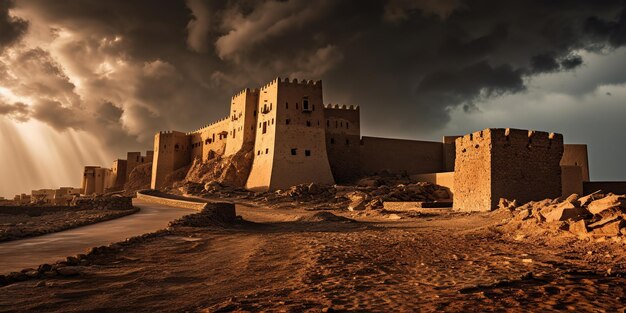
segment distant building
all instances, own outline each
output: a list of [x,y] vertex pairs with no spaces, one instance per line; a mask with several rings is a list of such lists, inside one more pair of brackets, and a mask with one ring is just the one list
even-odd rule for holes
[[127,181],[133,169],[142,164],[152,163],[153,155],[153,151],[147,151],[145,156],[142,156],[140,152],[127,152],[127,160],[121,159],[114,160],[111,168],[102,168],[99,166],[85,166],[81,186],[81,194],[86,195],[101,195],[106,193],[119,191],[123,190],[124,185]]

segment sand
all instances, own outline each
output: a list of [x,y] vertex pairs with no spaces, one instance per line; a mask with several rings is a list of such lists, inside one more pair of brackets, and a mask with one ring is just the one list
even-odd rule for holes
[[391,220],[381,215],[366,217],[346,212],[331,212],[357,221],[334,218],[299,209],[280,210],[237,206],[237,212],[246,220],[230,227],[176,228],[170,235],[149,239],[102,260],[99,265],[88,266],[81,277],[25,281],[0,288],[0,311],[32,311],[45,312],[102,311],[164,312],[202,311],[211,312],[250,311],[319,312],[326,307],[341,311],[453,311],[466,312],[489,311],[560,311],[564,310],[617,312],[624,309],[626,298],[626,281],[623,270],[615,267],[615,263],[624,263],[623,244],[586,242],[566,237],[545,241],[535,237],[522,239],[500,231],[502,217],[495,214],[447,214]]

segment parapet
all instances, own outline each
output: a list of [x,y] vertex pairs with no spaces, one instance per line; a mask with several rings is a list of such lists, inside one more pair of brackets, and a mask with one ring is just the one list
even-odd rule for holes
[[259,89],[254,89],[246,88],[238,92],[231,97],[231,100],[234,100],[239,97],[243,95],[252,94],[257,94],[259,93]]
[[196,130],[185,133],[187,135],[192,135],[200,133],[205,130],[209,128],[225,121],[229,120],[229,116],[227,116],[204,126]]
[[539,131],[505,128],[492,128],[479,131],[457,138],[455,142],[458,147],[465,148],[472,147],[477,148],[484,143],[488,143],[494,146],[524,146],[528,148],[535,147],[542,147],[563,146],[563,138],[562,134]]
[[348,105],[331,104],[327,104],[323,106],[325,109],[346,110],[350,110],[359,111],[360,109],[360,108],[357,104],[356,106],[354,105],[346,106]]
[[274,85],[293,86],[303,87],[322,88],[322,81],[320,80],[315,81],[311,80],[299,80],[295,78],[291,80],[288,78],[280,79],[282,78],[278,77],[269,82],[259,89],[264,90]]

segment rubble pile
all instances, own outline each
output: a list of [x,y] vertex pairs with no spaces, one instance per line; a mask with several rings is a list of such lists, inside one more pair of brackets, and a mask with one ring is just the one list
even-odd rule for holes
[[146,163],[137,166],[133,169],[129,175],[128,180],[124,186],[124,195],[134,196],[137,190],[149,189],[150,187],[152,175],[152,163]]
[[548,199],[541,201],[528,203],[517,207],[511,206],[509,201],[502,199],[500,203],[501,209],[511,211],[513,217],[508,224],[518,228],[537,226],[568,231],[581,238],[595,238],[610,237],[626,239],[626,195],[605,194],[599,191],[589,195],[581,197],[574,194],[565,199]]
[[201,184],[214,181],[226,186],[237,187],[243,187],[245,183],[251,168],[254,154],[251,146],[242,148],[240,151],[230,156],[224,157],[218,155],[211,159],[204,162],[197,158],[193,161],[184,178],[182,181],[186,183],[192,183]]
[[[451,196],[447,188],[430,183],[422,182],[414,182],[407,180],[376,177],[370,177],[362,180],[355,186],[331,185],[325,185],[314,183],[297,185],[284,190],[277,190],[273,192],[253,192],[237,187],[230,187],[215,180],[203,184],[188,182],[177,189],[184,194],[212,198],[226,198],[233,197],[272,204],[296,202],[318,208],[335,209],[346,209],[353,211],[383,208],[383,202],[422,202],[449,201]],[[406,183],[397,183],[399,180]]]

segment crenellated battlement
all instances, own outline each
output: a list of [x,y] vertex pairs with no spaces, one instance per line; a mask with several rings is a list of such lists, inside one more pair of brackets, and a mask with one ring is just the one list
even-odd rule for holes
[[205,130],[218,124],[229,120],[229,116],[223,118],[206,125],[200,128],[193,131],[187,132],[186,135],[192,135],[200,133]]
[[325,110],[326,109],[333,110],[348,110],[359,111],[360,109],[361,108],[357,105],[353,105],[347,106],[348,105],[331,104],[328,104],[324,105]]
[[238,92],[231,97],[231,100],[235,100],[237,98],[244,95],[251,94],[257,94],[259,93],[259,89],[257,88],[254,89],[246,88]]
[[275,85],[289,86],[296,87],[321,88],[322,88],[322,81],[320,80],[315,81],[311,80],[304,80],[292,79],[286,78],[282,79],[278,77],[273,80],[260,88],[262,91]]
[[472,147],[477,148],[483,144],[489,144],[493,146],[510,146],[531,148],[532,147],[542,147],[563,146],[563,135],[556,133],[551,133],[540,131],[515,129],[509,128],[494,128],[479,131],[465,135],[456,139],[456,146],[464,148]]

